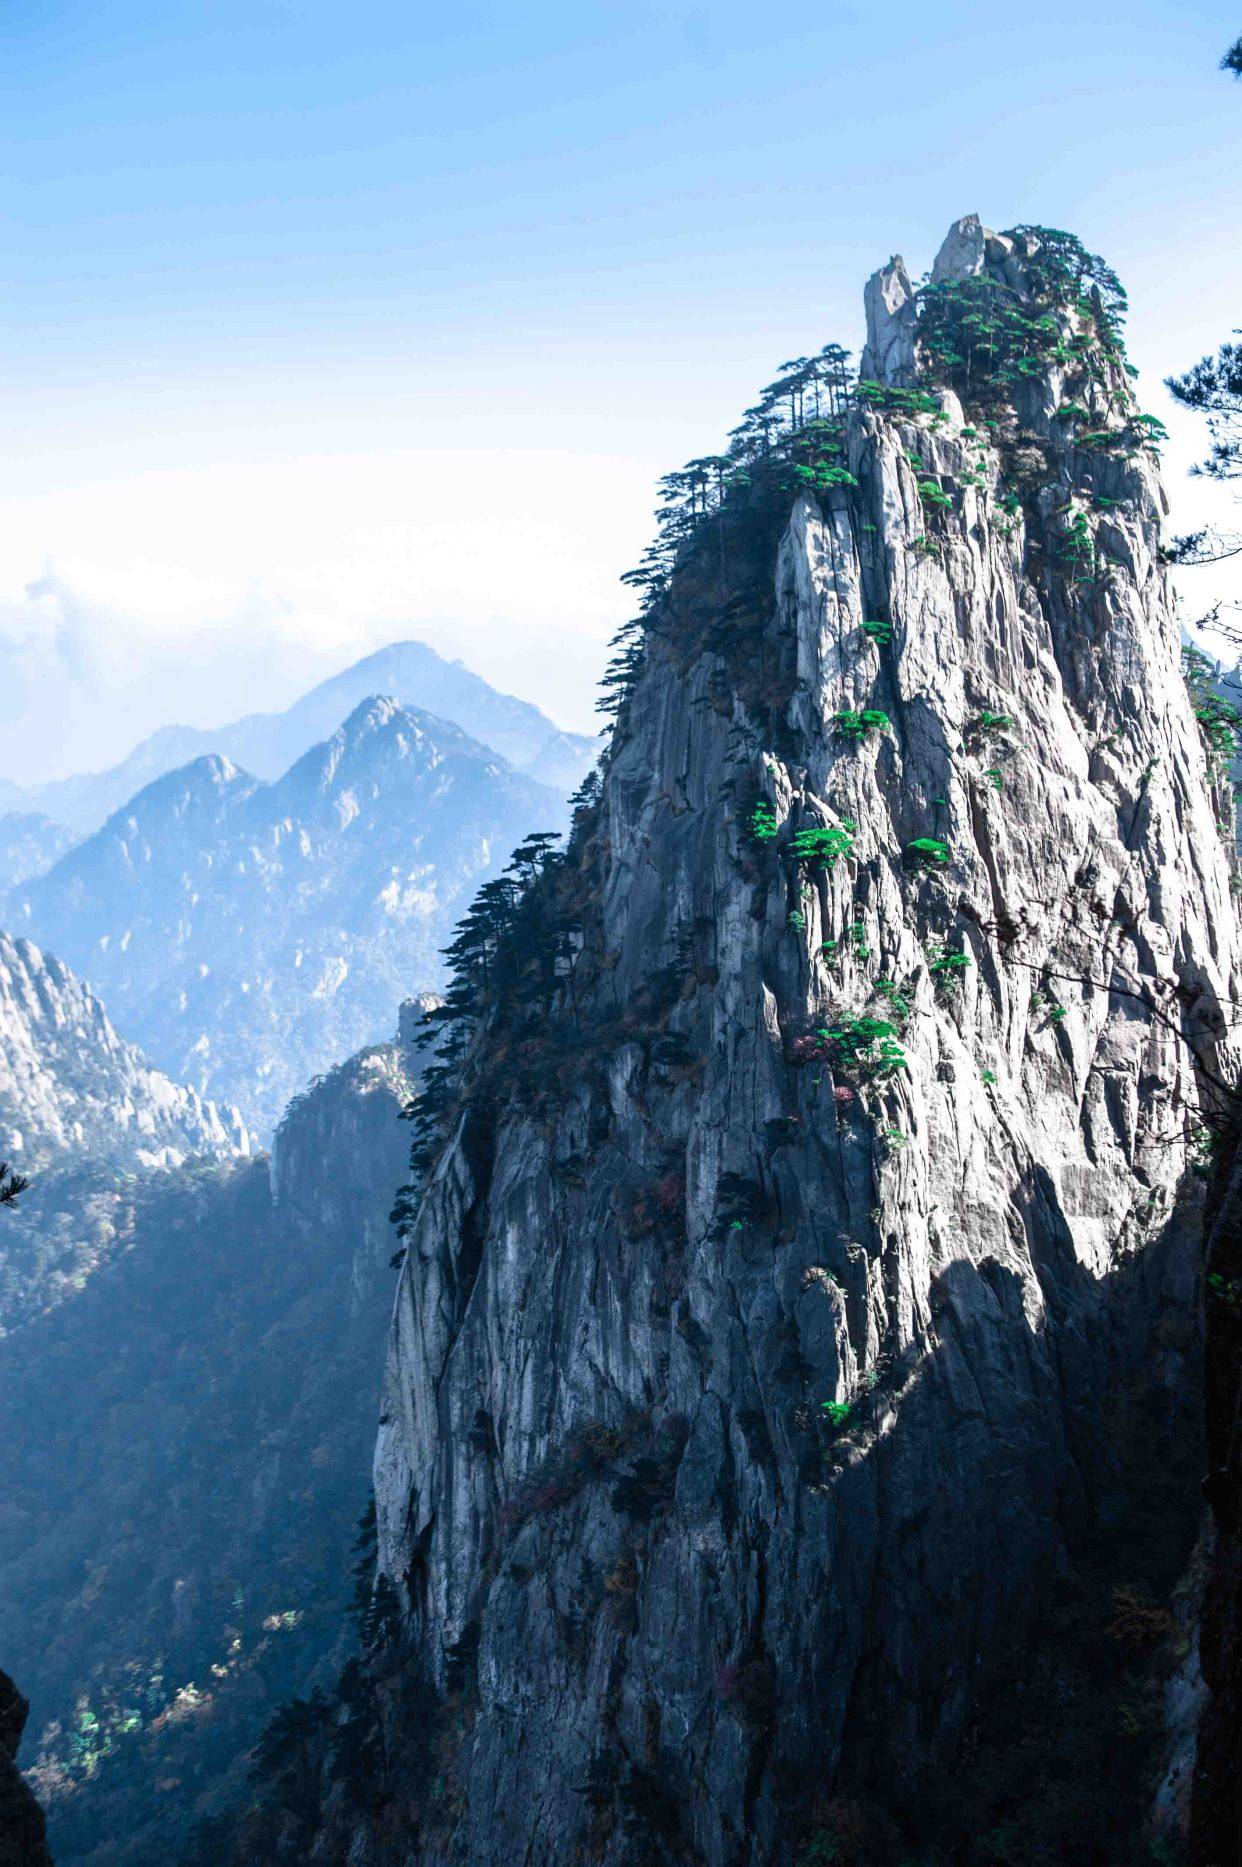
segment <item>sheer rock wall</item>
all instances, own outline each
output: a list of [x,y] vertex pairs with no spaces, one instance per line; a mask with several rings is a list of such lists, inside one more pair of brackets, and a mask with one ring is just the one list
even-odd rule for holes
[[[690,943],[684,980],[662,1028],[684,1061],[664,1068],[641,1035],[619,1043],[560,1092],[556,1111],[466,1109],[426,1191],[398,1289],[376,1466],[381,1568],[399,1583],[423,1660],[442,1688],[466,1675],[469,1710],[453,1770],[457,1799],[419,1860],[769,1863],[786,1857],[789,1805],[862,1757],[905,1782],[967,1721],[976,1689],[1018,1649],[1100,1471],[1097,1403],[1118,1368],[1149,1352],[1158,1321],[1195,1313],[1197,1206],[1187,1187],[1184,1126],[1201,1093],[1184,1035],[1217,1071],[1234,1069],[1218,1003],[1238,993],[1235,916],[1201,739],[1178,670],[1178,625],[1156,545],[1163,501],[1153,459],[1076,447],[1056,364],[1018,392],[1019,427],[1046,452],[1039,485],[1007,512],[1000,450],[945,391],[942,420],[858,405],[847,428],[851,492],[791,496],[748,666],[788,675],[779,717],[763,726],[732,661],[694,632],[654,636],[613,745],[587,860],[595,864],[598,964],[580,991],[578,1017],[602,1028]],[[906,1066],[887,1075],[849,1066],[816,1033],[885,1009],[877,979],[907,992]],[[1086,500],[1109,570],[1085,588],[1062,568],[1070,499]],[[801,828],[853,823],[853,853],[817,871],[790,849]],[[845,740],[835,715],[882,707],[892,729]],[[769,802],[778,833],[760,848],[747,830],[752,798]],[[918,487],[929,472],[952,497],[933,525]],[[969,957],[954,986],[931,968],[942,949]],[[681,614],[693,623],[711,599],[683,580]],[[945,844],[943,864],[908,850],[920,838]],[[888,645],[861,628],[876,617],[892,624]],[[1004,735],[978,726],[985,713],[1013,719]]]

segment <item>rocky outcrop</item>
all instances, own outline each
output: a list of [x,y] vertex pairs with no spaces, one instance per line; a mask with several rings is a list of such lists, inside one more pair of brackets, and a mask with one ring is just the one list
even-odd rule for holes
[[917,322],[914,289],[901,256],[895,256],[872,276],[864,291],[867,338],[861,361],[862,378],[892,385],[906,384],[912,379],[915,368],[915,331]]
[[65,1153],[126,1166],[172,1165],[194,1154],[235,1154],[248,1152],[249,1134],[237,1111],[208,1101],[154,1069],[140,1051],[117,1036],[100,1001],[63,963],[28,940],[0,933],[0,1155],[28,1172]]
[[0,1867],[51,1867],[51,1857],[47,1850],[45,1818],[35,1798],[23,1780],[15,1761],[28,1715],[28,1705],[6,1672],[0,1671]]
[[937,284],[976,276],[983,272],[988,239],[996,241],[996,236],[985,231],[977,213],[960,218],[950,229],[938,252],[932,268],[932,283]]
[[1235,918],[1202,741],[1178,673],[1178,629],[1157,540],[1163,499],[1102,297],[1027,234],[992,236],[963,222],[942,271],[980,291],[1023,281],[1005,337],[966,383],[933,303],[924,319],[897,261],[868,288],[870,389],[850,409],[840,469],[749,481],[686,546],[656,599],[594,804],[560,872],[556,984],[546,1008],[483,1003],[447,1136],[412,1226],[394,1314],[376,1464],[381,1570],[401,1593],[413,1655],[460,1713],[438,1799],[400,1803],[396,1854],[370,1830],[370,1860],[667,1863],[759,1867],[785,1859],[814,1795],[877,1785],[900,1810],[1013,1666],[1116,1476],[1109,1407],[1138,1368],[1173,1393],[1191,1377],[1199,1204],[1185,1164],[1201,1101],[1236,1065],[1221,1006],[1238,996]]

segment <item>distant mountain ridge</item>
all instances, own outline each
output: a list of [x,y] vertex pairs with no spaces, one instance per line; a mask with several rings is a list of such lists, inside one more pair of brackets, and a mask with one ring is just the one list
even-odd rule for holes
[[311,1076],[385,1034],[409,988],[433,989],[441,975],[440,949],[465,903],[530,830],[565,827],[564,796],[525,776],[451,722],[371,695],[326,740],[307,751],[275,782],[265,782],[216,752],[154,780],[92,836],[8,896],[8,920],[63,955],[99,989],[120,1027],[176,1078],[240,1105],[253,1126],[270,1131],[287,1101]]
[[15,886],[35,875],[43,873],[77,840],[72,831],[39,812],[19,812],[0,815],[0,875],[8,886]]
[[361,701],[377,694],[390,694],[403,704],[453,722],[516,768],[553,789],[568,792],[580,782],[596,755],[599,743],[591,737],[562,731],[534,705],[502,693],[458,662],[449,662],[421,642],[403,641],[388,645],[321,683],[283,711],[251,714],[215,729],[167,726],[146,737],[121,763],[107,770],[22,788],[0,779],[0,811],[41,814],[81,836],[89,835],[153,781],[205,755],[218,754],[261,779],[277,779],[304,753],[334,732]]

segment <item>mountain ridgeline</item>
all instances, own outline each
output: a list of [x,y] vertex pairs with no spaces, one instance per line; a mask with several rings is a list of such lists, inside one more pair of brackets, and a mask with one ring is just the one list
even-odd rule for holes
[[1238,970],[1227,787],[1178,670],[1178,623],[1159,545],[1158,427],[1134,402],[1116,278],[1070,236],[1030,227],[992,234],[973,215],[955,225],[922,289],[896,258],[870,281],[861,378],[836,346],[787,366],[720,455],[668,478],[661,538],[635,577],[644,605],[610,672],[616,727],[563,855],[530,845],[525,888],[487,888],[461,929],[420,1104],[376,1459],[378,1574],[366,1643],[337,1699],[277,1722],[232,1858],[368,1863],[775,1867],[775,1863],[1126,1862],[1163,1858],[1149,1812],[1163,1771],[1162,1821],[1177,1826],[1184,1806],[1163,1714],[1170,1604],[1198,1532],[1200,1162],[1232,1107]]
[[458,662],[448,662],[418,640],[392,643],[319,684],[284,711],[250,715],[217,728],[165,727],[147,737],[119,764],[107,770],[22,788],[0,781],[0,838],[22,862],[35,862],[42,851],[54,849],[56,831],[74,841],[91,834],[141,790],[160,777],[205,756],[217,755],[265,780],[278,779],[302,754],[329,737],[360,704],[378,694],[391,696],[407,707],[458,723],[507,762],[537,782],[567,793],[582,779],[594,755],[596,744],[584,735],[562,732],[534,706],[499,691]]
[[459,727],[386,698],[370,697],[275,781],[260,780],[214,752],[155,780],[47,872],[11,892],[5,910],[10,926],[33,935],[91,980],[120,1027],[169,1073],[204,1093],[238,1103],[255,1129],[270,1134],[287,1102],[317,1072],[385,1034],[403,997],[440,980],[440,949],[464,902],[531,827],[565,820],[563,796],[522,774]]

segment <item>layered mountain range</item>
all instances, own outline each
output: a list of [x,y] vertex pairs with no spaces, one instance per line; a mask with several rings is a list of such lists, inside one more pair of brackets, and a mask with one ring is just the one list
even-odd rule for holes
[[[414,1088],[418,1005],[407,1004],[396,1043],[364,1043],[390,1029],[404,995],[440,974],[439,950],[459,906],[529,832],[565,819],[562,784],[578,780],[592,747],[417,644],[399,644],[318,688],[283,715],[256,715],[214,735],[169,728],[113,772],[47,789],[58,819],[30,811],[0,820],[0,858],[19,935],[0,934],[0,1155],[33,1182],[5,1214],[0,1247],[0,1372],[7,1462],[0,1540],[3,1652],[34,1704],[25,1757],[50,1808],[57,1859],[167,1862],[217,1799],[244,1780],[246,1756],[276,1702],[314,1677],[342,1642],[351,1537],[365,1500],[382,1334],[391,1298],[389,1211],[406,1135],[396,1118]],[[243,1117],[154,1066],[133,1035],[198,1084],[236,1080],[255,1125],[276,1133],[271,1157],[256,1154]],[[6,1776],[0,1795],[31,1861],[36,1858],[41,1818]],[[427,693],[470,717],[489,743],[390,694]],[[26,1708],[16,1689],[4,1702],[4,1768],[20,1736]],[[120,1038],[92,985],[119,999]],[[58,956],[24,936],[36,923]]]
[[[101,988],[121,1026],[198,1083],[239,1083],[269,1123],[289,1088],[424,976],[448,915],[482,882],[450,946],[433,1063],[403,1030],[294,1098],[268,1157],[244,1158],[223,1116],[212,1162],[144,1146],[141,1172],[106,1154],[85,1189],[65,1155],[88,1129],[58,1008],[90,996],[27,943],[11,942],[23,1031],[45,1022],[47,1171],[4,1222],[33,1276],[12,1293],[0,1372],[15,1429],[0,1448],[2,1655],[35,1705],[35,1781],[51,1804],[56,1856],[84,1867],[600,1863],[602,1867],[1154,1867],[1182,1848],[1201,1708],[1213,1839],[1228,1834],[1236,1542],[1236,1176],[1239,950],[1227,757],[1195,711],[1160,541],[1159,429],[1135,402],[1116,278],[1070,235],[1024,225],[999,234],[969,215],[952,228],[923,287],[896,257],[869,281],[861,377],[836,345],[785,366],[721,454],[668,477],[662,536],[634,577],[644,605],[609,674],[617,723],[561,853],[536,836],[502,880],[496,870],[548,800],[512,762],[433,715],[368,694],[284,774],[246,771],[222,748],[155,781],[10,904]],[[1205,1188],[1216,1171],[1208,1368],[1220,1397],[1207,1498],[1224,1544],[1205,1555],[1201,1386]],[[349,1568],[382,1363],[374,1499]],[[148,1067],[116,1041],[120,1093]],[[1195,1635],[1207,1568],[1206,1686]]]
[[[315,687],[284,711],[254,714],[214,729],[168,726],[147,737],[123,762],[106,771],[26,787],[0,780],[0,809],[12,815],[43,818],[76,840],[93,832],[155,778],[214,753],[263,779],[277,779],[304,753],[331,735],[360,703],[378,694],[394,696],[401,704],[453,721],[518,770],[566,794],[583,778],[599,746],[587,736],[563,732],[534,706],[498,691],[459,662],[447,662],[423,643],[406,641],[390,644]],[[19,833],[8,817],[0,817],[0,839],[14,840]],[[31,846],[40,833],[47,848],[52,836],[28,823],[24,833]]]
[[206,1094],[240,1104],[254,1128],[269,1134],[287,1102],[312,1076],[385,1032],[407,991],[434,987],[441,975],[440,950],[454,921],[480,882],[496,872],[525,834],[565,823],[563,796],[530,779],[448,721],[403,707],[391,697],[361,701],[339,728],[274,781],[264,781],[215,752],[157,779],[46,872],[10,893],[3,913],[12,927],[35,937],[92,980],[121,1028],[168,1072]]

